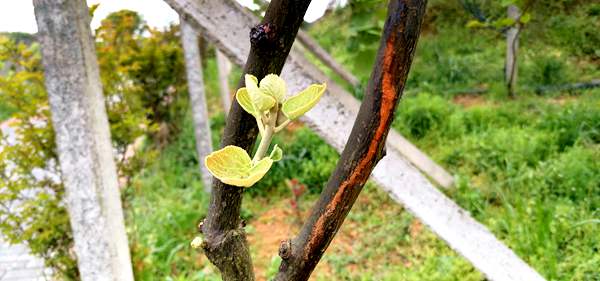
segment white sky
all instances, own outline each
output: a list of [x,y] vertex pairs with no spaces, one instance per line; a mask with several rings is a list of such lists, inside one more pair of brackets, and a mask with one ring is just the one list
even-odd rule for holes
[[[164,27],[173,22],[178,22],[178,15],[162,0],[87,0],[88,5],[100,3],[99,7],[96,11],[91,25],[93,30],[98,27],[102,19],[106,17],[109,13],[123,9],[133,10],[141,14],[143,18],[150,26],[157,27]],[[33,8],[32,0],[0,0],[0,31],[36,33],[37,30]],[[304,20],[311,22],[317,19],[323,15],[330,0],[313,0],[310,5]],[[237,0],[243,5],[247,6],[253,4],[252,0]]]

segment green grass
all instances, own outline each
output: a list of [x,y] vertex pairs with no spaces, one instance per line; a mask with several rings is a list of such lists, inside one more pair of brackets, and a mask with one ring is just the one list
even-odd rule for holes
[[396,127],[451,171],[460,176],[458,188],[449,193],[461,205],[466,208],[517,252],[521,256],[550,280],[596,280],[600,274],[600,262],[599,257],[600,238],[597,234],[600,230],[598,209],[600,204],[600,97],[597,90],[572,99],[561,105],[556,104],[557,100],[552,98],[529,97],[514,101],[488,101],[472,108],[462,108],[443,99],[424,94],[406,98],[400,107]]

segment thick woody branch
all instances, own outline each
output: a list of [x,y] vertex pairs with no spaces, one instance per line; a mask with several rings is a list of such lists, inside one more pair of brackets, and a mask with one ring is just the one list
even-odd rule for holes
[[[206,255],[221,271],[224,280],[253,280],[254,278],[251,259],[245,234],[241,226],[240,216],[243,188],[224,184],[214,178],[210,205],[207,217],[202,227],[205,238],[203,245]],[[273,0],[269,5],[262,22],[250,30],[251,49],[245,66],[244,73],[252,74],[260,79],[270,73],[280,74],[309,4],[311,0]],[[234,145],[250,150],[255,142],[258,131],[254,117],[244,111],[236,100],[231,107],[226,124],[221,146]],[[238,86],[243,87],[245,82],[242,76]]]
[[391,125],[396,107],[403,91],[418,38],[427,0],[390,0],[389,9],[375,65],[367,88],[367,92],[361,106],[350,136],[335,170],[314,208],[311,215],[294,240],[283,242],[279,251],[282,261],[276,280],[307,280],[340,227],[377,163],[384,155],[385,141]]

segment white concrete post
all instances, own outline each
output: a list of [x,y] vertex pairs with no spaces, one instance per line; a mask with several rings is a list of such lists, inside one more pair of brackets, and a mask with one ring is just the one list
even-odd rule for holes
[[212,144],[208,113],[205,94],[205,85],[204,85],[200,51],[198,45],[198,36],[196,31],[190,26],[186,22],[183,18],[180,18],[181,38],[184,54],[188,84],[188,90],[190,98],[190,103],[193,117],[196,142],[196,148],[199,160],[199,166],[205,191],[210,192],[212,179],[212,176],[204,164],[205,157],[212,152]]
[[90,21],[86,2],[79,0],[33,0],[38,27],[47,89],[56,139],[62,179],[66,189],[65,198],[74,237],[78,265],[82,280],[117,280],[128,281],[133,280],[129,249],[125,229],[112,146],[93,39],[89,25]]
[[231,106],[232,94],[229,87],[228,80],[229,75],[232,67],[230,62],[228,58],[221,52],[216,48],[215,49],[216,57],[218,72],[220,89],[220,93],[223,105],[224,111],[226,116],[227,115]]

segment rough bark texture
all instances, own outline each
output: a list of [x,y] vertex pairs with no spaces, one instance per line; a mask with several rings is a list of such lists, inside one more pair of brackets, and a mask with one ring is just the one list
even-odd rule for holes
[[[207,256],[221,271],[224,280],[253,280],[254,276],[245,233],[241,224],[240,213],[242,198],[243,188],[224,184],[217,180],[213,180],[212,194],[208,214],[201,228],[205,238],[203,248]],[[272,0],[261,23],[250,30],[250,39],[251,47],[244,69],[244,73],[252,74],[260,79],[270,73],[280,74],[309,4],[311,0]],[[255,118],[243,110],[237,102],[233,102],[229,112],[222,140],[222,146],[235,145],[250,151],[255,141],[258,131]],[[237,88],[244,86],[243,75]],[[208,5],[210,1],[203,1],[199,6]],[[186,17],[186,13],[181,13],[182,17]]]
[[211,153],[213,149],[205,92],[205,87],[203,79],[202,64],[202,60],[198,42],[198,36],[195,30],[184,21],[186,20],[180,19],[181,39],[183,45],[189,96],[194,124],[194,130],[196,142],[196,149],[198,156],[203,184],[205,191],[210,192],[213,177],[204,164],[205,157]]
[[516,96],[517,72],[517,61],[519,41],[518,38],[520,31],[520,25],[518,21],[521,15],[520,11],[518,7],[514,5],[509,5],[507,8],[507,16],[512,19],[516,21],[515,25],[511,27],[506,31],[507,45],[505,64],[505,78],[509,96],[514,97]]
[[115,164],[96,57],[94,43],[89,25],[90,19],[85,1],[75,0],[33,0],[39,33],[45,76],[45,82],[49,98],[53,124],[55,132],[62,179],[66,189],[66,202],[74,237],[78,265],[82,280],[133,280],[130,258],[123,218]]
[[404,88],[419,34],[426,4],[425,0],[391,0],[388,7],[388,13],[377,57],[365,95],[348,141],[334,172],[316,204],[312,209],[312,213],[296,238],[282,244],[279,252],[282,259],[280,270],[275,280],[307,280],[340,227],[378,161],[384,156],[386,138],[392,122],[395,110]]
[[[441,192],[424,176],[416,169],[396,147],[392,139],[396,132],[390,131],[388,136],[387,153],[372,173],[373,180],[397,202],[403,205],[456,251],[467,259],[490,280],[545,280],[517,256],[482,225]],[[315,107],[300,119],[338,151],[342,151],[350,133],[360,105],[359,101],[324,75],[317,67],[303,58],[301,53],[292,50],[281,75],[287,83],[289,93],[295,93],[303,89],[309,84],[327,81],[328,90]],[[234,63],[242,67],[250,48],[250,43],[235,37],[242,30],[247,30],[258,23],[258,19],[234,2],[228,1],[209,1],[199,4],[185,0],[165,0],[181,14],[185,14],[189,22],[223,52]]]
[[232,99],[232,95],[231,91],[229,87],[229,82],[228,78],[231,71],[231,64],[227,57],[215,47],[215,52],[218,70],[220,93],[222,101],[223,107],[224,112],[226,113],[230,110],[231,106]]
[[322,62],[347,82],[353,86],[359,86],[360,81],[353,74],[348,71],[341,65],[337,61],[313,39],[306,32],[301,31],[298,33],[297,40],[308,50],[312,53]]

